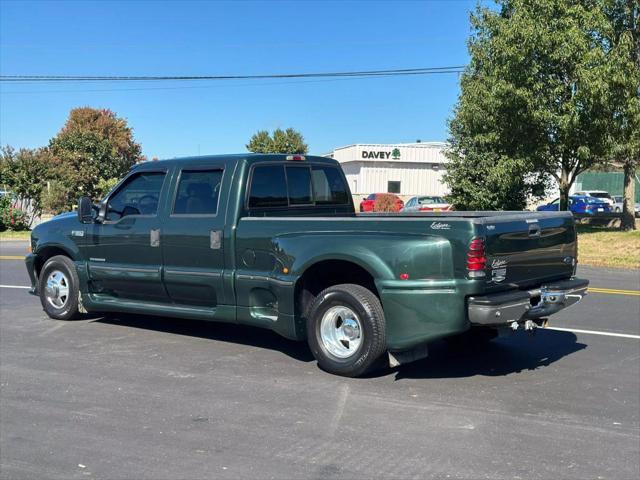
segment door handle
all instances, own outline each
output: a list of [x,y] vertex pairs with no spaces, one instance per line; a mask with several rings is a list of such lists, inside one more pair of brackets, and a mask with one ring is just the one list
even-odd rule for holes
[[530,225],[529,228],[529,232],[528,230],[529,237],[537,237],[541,236],[541,229],[539,225]]
[[150,246],[153,247],[159,247],[160,245],[160,229],[151,229],[150,232]]

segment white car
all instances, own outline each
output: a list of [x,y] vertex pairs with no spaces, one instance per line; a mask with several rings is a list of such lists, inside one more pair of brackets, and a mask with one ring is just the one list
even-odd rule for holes
[[602,200],[610,205],[613,210],[614,206],[614,201],[611,195],[607,191],[595,190],[588,190],[586,191],[581,191],[574,193],[574,195],[583,196],[589,196],[597,198]]
[[[614,206],[613,208],[614,212],[622,212],[623,208],[624,197],[622,196],[613,196],[614,202]],[[640,216],[640,203],[635,203],[635,216]]]
[[416,196],[407,201],[401,211],[402,212],[438,211],[447,211],[451,210],[451,205],[443,197],[437,196]]

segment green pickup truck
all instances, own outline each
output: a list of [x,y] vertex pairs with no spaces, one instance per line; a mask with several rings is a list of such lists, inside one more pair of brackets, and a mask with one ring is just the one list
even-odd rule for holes
[[236,323],[268,328],[290,339],[307,341],[321,368],[336,374],[356,377],[388,361],[392,366],[425,356],[427,343],[437,339],[462,335],[481,338],[498,329],[532,329],[545,323],[546,317],[580,300],[586,293],[588,281],[575,278],[577,242],[572,214],[565,212],[454,212],[419,214],[356,214],[344,174],[336,160],[314,156],[245,154],[187,158],[139,163],[97,206],[85,197],[80,198],[77,212],[60,215],[34,229],[26,265],[32,284],[31,293],[39,296],[45,312],[54,319],[68,320],[88,312],[124,312]]

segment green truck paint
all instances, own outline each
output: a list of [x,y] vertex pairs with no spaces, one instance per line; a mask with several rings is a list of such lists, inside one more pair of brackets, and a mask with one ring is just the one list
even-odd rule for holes
[[[38,294],[39,276],[46,260],[56,255],[65,255],[73,261],[78,275],[81,308],[91,312],[131,312],[245,324],[271,329],[288,338],[302,340],[307,336],[305,310],[321,289],[337,284],[360,283],[377,295],[384,311],[386,349],[392,352],[410,351],[433,340],[466,332],[476,319],[485,326],[521,325],[531,319],[539,323],[543,317],[573,303],[586,293],[587,281],[574,279],[577,245],[573,216],[566,212],[451,212],[420,214],[355,214],[351,196],[338,163],[332,159],[309,156],[294,161],[285,156],[245,154],[164,160],[138,164],[97,206],[92,219],[83,224],[76,213],[63,214],[35,228],[32,234],[32,253],[25,258],[34,294]],[[271,166],[276,179],[284,167],[289,195],[284,199],[256,193],[256,206],[252,206],[249,189],[259,192],[269,186],[251,186],[257,168]],[[485,263],[481,272],[471,275],[467,264],[471,239],[483,239]],[[144,186],[158,185],[160,195],[144,195],[118,211],[112,206],[134,190],[134,180]],[[196,212],[198,190],[217,199],[215,212],[177,214],[180,202]],[[310,176],[312,199],[305,192],[305,180],[300,182],[302,193],[292,193],[293,180]],[[211,191],[211,183],[191,181],[181,185],[181,178],[220,179]],[[343,183],[345,195],[334,194],[331,183]],[[562,297],[552,307],[550,291]]]

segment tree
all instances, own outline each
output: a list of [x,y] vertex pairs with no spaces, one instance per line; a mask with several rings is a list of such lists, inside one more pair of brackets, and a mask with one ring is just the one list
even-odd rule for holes
[[450,194],[446,196],[456,210],[524,210],[529,200],[542,197],[548,182],[544,176],[537,174],[530,174],[526,163],[519,159],[513,159],[506,156],[498,156],[481,152],[477,145],[473,145],[473,136],[467,136],[452,146],[452,153],[447,153],[451,160],[444,176],[445,182],[450,186]]
[[[604,0],[498,0],[500,12],[479,6],[471,18],[474,33],[469,43],[471,61],[461,78],[461,94],[450,124],[451,162],[446,179],[452,192],[452,203],[487,204],[493,208],[521,208],[526,199],[542,196],[549,178],[555,179],[560,189],[561,209],[567,210],[569,189],[579,174],[594,165],[606,161],[608,126],[606,98],[606,80],[602,75],[606,60],[607,49],[599,34],[607,28],[608,22],[602,6]],[[464,181],[464,172],[475,173],[472,181]],[[478,199],[477,195],[489,195],[489,200]]]
[[51,176],[51,159],[47,149],[21,149],[16,152],[13,148],[6,146],[1,149],[0,156],[0,185],[11,192],[16,198],[17,207],[27,213],[27,223],[31,225],[35,217],[41,214],[43,209],[42,197],[47,185],[46,179]]
[[611,49],[608,56],[609,64],[606,73],[609,85],[608,94],[608,103],[611,108],[611,159],[614,164],[622,165],[624,173],[624,195],[622,229],[635,229],[635,184],[636,170],[640,162],[640,4],[633,0],[607,0],[605,11],[613,27],[605,34]]
[[111,110],[84,107],[71,110],[68,120],[60,132],[50,140],[48,149],[52,157],[55,178],[67,192],[66,206],[71,209],[80,194],[95,198],[101,194],[100,181],[122,177],[135,163],[144,159],[140,145],[134,141],[132,129],[128,126],[126,120],[118,117]]
[[259,131],[252,136],[246,147],[250,152],[259,153],[277,153],[306,154],[308,151],[308,145],[304,142],[304,138],[301,133],[292,128],[288,128],[284,131],[279,128],[274,130],[271,136],[268,131],[264,130]]

